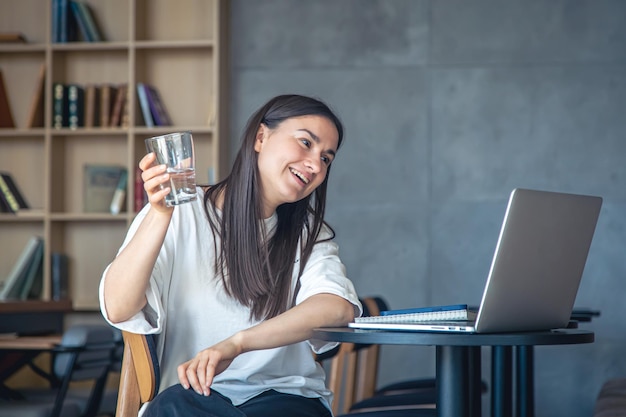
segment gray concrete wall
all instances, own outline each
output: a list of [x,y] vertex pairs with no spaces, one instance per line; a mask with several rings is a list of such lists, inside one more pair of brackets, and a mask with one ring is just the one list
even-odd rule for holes
[[[238,148],[240,132],[249,114],[274,94],[294,92],[321,97],[335,108],[346,125],[346,141],[333,166],[327,218],[337,231],[343,259],[360,295],[382,294],[395,309],[436,303],[479,302],[509,194],[513,187],[536,188],[604,196],[603,209],[575,305],[602,310],[602,317],[582,326],[597,332],[594,345],[536,348],[536,416],[590,416],[594,399],[603,381],[613,376],[626,376],[626,307],[625,214],[626,192],[626,0],[234,0],[231,7],[232,95],[232,148]],[[380,383],[434,373],[434,350],[429,347],[383,347]]]

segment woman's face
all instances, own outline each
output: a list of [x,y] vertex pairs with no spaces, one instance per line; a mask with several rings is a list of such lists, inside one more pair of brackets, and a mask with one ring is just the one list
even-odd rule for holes
[[324,181],[329,167],[335,156],[338,145],[338,133],[334,124],[325,117],[312,115],[296,117],[285,120],[272,130],[262,124],[258,129],[255,144],[255,150],[258,154],[258,167],[260,173],[265,217],[269,217],[279,205],[289,202],[296,202],[308,196]]

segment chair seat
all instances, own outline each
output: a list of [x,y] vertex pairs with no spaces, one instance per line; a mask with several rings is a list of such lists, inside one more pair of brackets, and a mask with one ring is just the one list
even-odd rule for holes
[[[34,400],[26,402],[22,401],[14,402],[0,402],[0,417],[50,417],[53,408],[53,404],[49,402],[42,402]],[[70,401],[64,401],[60,415],[64,417],[81,417],[81,411],[79,405]]]

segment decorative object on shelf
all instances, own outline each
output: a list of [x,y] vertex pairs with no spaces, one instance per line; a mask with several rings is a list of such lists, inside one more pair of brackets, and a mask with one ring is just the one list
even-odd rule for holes
[[128,179],[128,173],[125,168],[122,172],[110,204],[110,212],[115,215],[119,214],[123,209],[126,195],[126,191]]
[[1,32],[0,33],[0,43],[23,43],[27,42],[27,41],[23,33],[19,32],[7,31],[3,31]]
[[84,211],[90,213],[109,213],[115,191],[126,168],[116,165],[98,165],[86,164],[84,167]]
[[28,117],[26,124],[26,127],[30,128],[43,127],[44,125],[44,102],[45,80],[46,64],[42,62],[37,80],[37,85],[32,99]]
[[14,128],[15,126],[14,121],[9,102],[8,92],[6,88],[3,75],[0,69],[0,128]]

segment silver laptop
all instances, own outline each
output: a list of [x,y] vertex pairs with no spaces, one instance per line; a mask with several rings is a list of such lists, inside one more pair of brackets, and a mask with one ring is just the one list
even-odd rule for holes
[[350,323],[349,327],[362,328],[422,331],[469,332],[485,333],[546,330],[566,327],[569,321],[594,233],[602,202],[600,197],[523,189],[515,189],[511,194],[481,302],[475,320],[467,321],[445,321],[402,323],[388,322],[376,323]]

